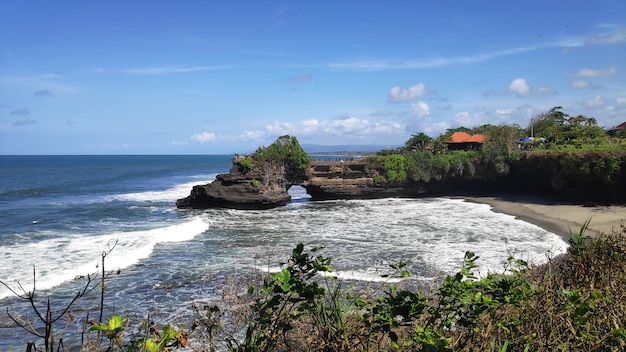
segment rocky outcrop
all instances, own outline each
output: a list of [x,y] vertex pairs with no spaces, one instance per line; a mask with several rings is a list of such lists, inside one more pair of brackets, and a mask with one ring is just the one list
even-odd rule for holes
[[269,209],[287,204],[292,199],[287,191],[291,185],[290,176],[286,171],[284,164],[271,162],[259,163],[249,170],[240,164],[244,157],[237,155],[233,160],[233,165],[229,174],[219,174],[211,184],[193,186],[190,196],[176,201],[177,208],[186,208],[201,209],[214,208],[251,209]]
[[[311,161],[305,175],[293,174],[281,164],[272,162],[256,163],[252,169],[248,170],[241,165],[242,156],[236,156],[233,160],[233,166],[228,174],[219,174],[211,184],[194,186],[189,196],[176,202],[177,208],[188,208],[201,209],[212,208],[253,209],[268,209],[285,205],[292,199],[287,190],[293,185],[302,185],[313,200],[352,199],[367,199],[391,197],[415,197],[435,191],[434,187],[428,190],[424,184],[390,184],[380,185],[375,183],[374,178],[378,173],[364,163],[348,161]],[[439,188],[444,184],[438,183]]]
[[312,200],[351,199],[366,199],[392,197],[413,197],[425,192],[424,188],[418,185],[398,184],[377,185],[374,180],[377,171],[370,169],[368,165],[364,163],[348,161],[335,162],[313,161],[308,170],[308,177],[301,185],[306,189]]
[[593,202],[605,204],[625,204],[626,198],[626,153],[620,152],[591,153],[587,152],[569,153],[531,153],[511,164],[511,172],[494,176],[489,173],[489,165],[480,165],[476,172],[460,177],[449,176],[432,179],[428,182],[407,180],[401,183],[390,183],[373,164],[362,160],[352,161],[311,161],[306,168],[298,169],[274,160],[242,164],[243,157],[235,157],[230,173],[219,175],[211,184],[195,186],[188,197],[177,201],[178,208],[210,208],[219,207],[241,209],[267,209],[285,205],[291,200],[288,190],[292,185],[302,185],[313,200],[352,199],[367,199],[393,197],[411,197],[470,194],[494,194],[506,192],[516,192],[550,194],[558,198],[572,202]]

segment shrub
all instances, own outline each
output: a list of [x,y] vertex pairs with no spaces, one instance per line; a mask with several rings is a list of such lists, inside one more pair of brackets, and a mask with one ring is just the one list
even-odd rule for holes
[[245,156],[240,162],[239,160],[239,164],[245,171],[249,171],[252,170],[253,166],[253,162],[252,157],[248,156]]
[[311,160],[307,153],[302,149],[296,137],[285,135],[280,137],[268,147],[264,148],[259,148],[252,156],[253,159],[261,162],[274,162],[283,163],[289,172],[296,176],[303,176]]

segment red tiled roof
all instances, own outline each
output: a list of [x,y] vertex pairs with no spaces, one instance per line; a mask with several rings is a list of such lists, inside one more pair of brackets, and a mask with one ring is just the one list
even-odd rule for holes
[[471,136],[471,135],[465,132],[456,132],[452,134],[450,138],[450,142],[455,143],[462,143],[467,141]]
[[465,132],[456,132],[451,135],[449,143],[465,143],[469,142],[478,143],[483,143],[485,139],[484,135],[480,134],[471,135]]
[[623,122],[623,123],[612,128],[611,130],[617,130],[626,129],[626,122]]
[[474,134],[476,135],[472,135],[466,142],[470,142],[483,143],[485,139],[484,135],[480,134]]

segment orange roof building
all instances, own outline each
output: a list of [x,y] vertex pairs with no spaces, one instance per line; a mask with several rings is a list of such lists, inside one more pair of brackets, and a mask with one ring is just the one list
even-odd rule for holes
[[484,135],[480,134],[474,134],[476,135],[472,135],[468,140],[467,138],[466,142],[483,143],[485,139]]
[[461,143],[465,142],[473,136],[465,132],[455,132],[451,135],[449,143]]
[[448,146],[448,150],[476,150],[480,148],[485,139],[485,136],[481,134],[477,134],[471,135],[465,132],[455,132],[450,136],[450,140],[447,142]]

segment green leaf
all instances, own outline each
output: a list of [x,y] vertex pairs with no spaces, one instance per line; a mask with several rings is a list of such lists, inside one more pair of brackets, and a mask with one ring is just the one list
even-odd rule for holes
[[153,340],[155,339],[149,339],[145,341],[145,345],[146,349],[150,352],[158,352],[159,348],[158,344]]
[[126,320],[125,318],[124,320],[118,315],[113,315],[109,320],[108,325],[109,323],[109,329],[112,330],[117,330],[123,328],[122,323],[122,322]]

